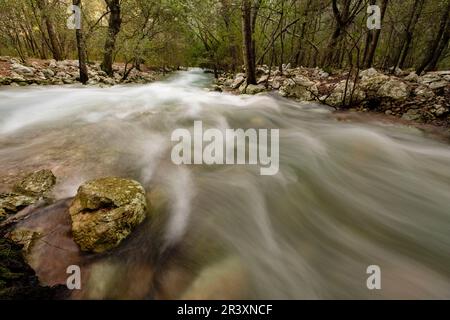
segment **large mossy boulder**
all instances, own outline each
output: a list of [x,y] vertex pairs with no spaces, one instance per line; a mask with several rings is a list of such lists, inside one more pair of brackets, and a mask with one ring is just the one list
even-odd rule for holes
[[79,245],[82,251],[97,252],[103,252],[118,246],[132,231],[132,230],[144,220],[146,215],[146,201],[144,188],[136,181],[127,179],[112,177],[108,177],[90,181],[79,187],[78,192],[69,210],[72,221],[72,231],[75,242]]
[[50,170],[44,170],[40,170],[32,173],[28,175],[18,183],[14,187],[14,191],[21,194],[28,195],[33,197],[37,197],[45,195],[56,183],[56,178]]

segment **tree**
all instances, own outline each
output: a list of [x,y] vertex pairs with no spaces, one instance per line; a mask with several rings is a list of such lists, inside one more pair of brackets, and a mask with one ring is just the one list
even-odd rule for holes
[[241,10],[242,20],[243,47],[243,52],[244,62],[246,74],[247,84],[256,84],[256,72],[255,53],[253,36],[252,23],[252,8],[250,0],[242,0]]
[[[81,28],[81,25],[80,28],[76,28],[76,38],[78,55],[79,67],[80,76],[79,79],[83,84],[86,84],[89,79],[88,74],[86,63],[87,57],[86,52],[85,45]],[[73,5],[77,6],[81,9],[81,0],[73,0]]]
[[105,0],[108,9],[110,13],[108,25],[108,31],[104,47],[104,51],[103,60],[101,64],[101,69],[105,72],[110,76],[114,75],[112,66],[113,62],[113,56],[115,48],[117,35],[120,31],[122,21],[121,18],[121,11],[120,0]]
[[341,9],[339,9],[338,0],[332,0],[332,8],[333,14],[335,21],[335,25],[334,30],[330,38],[322,63],[323,66],[329,66],[338,62],[338,57],[340,57],[340,53],[338,49],[342,39],[344,36],[347,29],[353,22],[358,13],[361,11],[363,0],[357,0],[352,3],[352,0],[341,0]]
[[41,13],[44,24],[45,23],[48,35],[50,46],[53,56],[54,60],[62,60],[63,58],[61,47],[58,38],[54,25],[52,18],[50,15],[50,11],[46,0],[37,0],[37,5]]
[[[364,58],[364,62],[363,64],[365,68],[369,68],[372,67],[373,62],[378,44],[381,32],[381,29],[377,29],[369,31],[367,38],[367,45],[365,51]],[[381,10],[381,22],[382,24],[385,16],[385,15],[389,2],[388,0],[384,0],[382,1]],[[371,4],[375,4],[377,2],[375,1],[371,1]]]
[[404,38],[397,55],[394,71],[397,68],[403,68],[405,61],[410,49],[410,47],[413,37],[414,30],[423,8],[424,0],[415,0],[415,1],[411,10],[410,17],[407,25],[405,31]]
[[425,70],[430,71],[436,69],[437,64],[444,50],[448,45],[450,37],[450,21],[449,17],[450,13],[450,1],[447,0],[447,4],[442,16],[440,23],[440,27],[433,42],[431,46],[427,51],[426,57],[424,59],[422,63],[417,70],[417,72],[419,75]]

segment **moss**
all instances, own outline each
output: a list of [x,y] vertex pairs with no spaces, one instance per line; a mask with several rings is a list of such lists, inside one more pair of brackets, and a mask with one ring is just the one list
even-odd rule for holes
[[14,186],[14,191],[18,193],[34,197],[41,196],[48,192],[56,183],[56,178],[50,170],[40,170],[27,175],[27,176]]
[[36,202],[36,198],[25,195],[14,193],[4,193],[0,195],[0,216],[2,216],[2,211],[5,218],[6,213],[15,213],[19,211],[19,210]]
[[135,227],[141,223],[145,218],[146,214],[146,206],[145,192],[142,186],[137,182],[133,180],[111,177],[88,181],[80,187],[76,196],[69,210],[72,221],[72,232],[74,240],[80,247],[81,251],[103,252],[111,249],[119,245],[121,241],[127,237]]
[[8,239],[2,237],[0,240],[0,300],[47,299],[53,299],[66,298],[68,294],[68,290],[63,286],[47,287],[39,285],[39,281],[33,269],[26,263],[22,254],[22,246]]

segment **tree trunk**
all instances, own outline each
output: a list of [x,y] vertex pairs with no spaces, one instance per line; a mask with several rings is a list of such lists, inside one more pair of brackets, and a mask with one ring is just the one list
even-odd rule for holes
[[228,0],[221,0],[223,17],[226,29],[228,42],[229,42],[229,52],[231,60],[230,68],[233,72],[236,71],[238,63],[238,51],[236,47],[235,38],[232,28],[232,13],[231,2]]
[[[379,39],[381,31],[381,29],[375,29],[377,30],[370,31],[369,34],[371,34],[369,46],[365,55],[364,62],[364,67],[367,68],[373,67],[372,66]],[[383,0],[381,10],[381,23],[383,22],[387,7],[389,3],[388,0]]]
[[[88,74],[86,63],[87,58],[84,40],[83,37],[82,30],[80,29],[76,29],[76,37],[79,62],[79,70],[80,74],[79,81],[84,84],[86,84],[87,83],[89,79]],[[81,0],[73,0],[73,5],[75,5],[81,8]]]
[[253,42],[251,8],[251,4],[250,0],[242,0],[241,12],[242,14],[242,21],[243,43],[243,51],[244,61],[246,72],[247,84],[256,84],[256,77],[255,70],[256,70],[254,53]]
[[299,64],[303,64],[305,55],[304,52],[304,41],[306,33],[307,27],[309,24],[309,12],[311,7],[312,1],[313,0],[309,0],[306,5],[306,7],[304,11],[302,16],[303,18],[300,35],[298,42],[298,50],[295,56],[295,66],[299,66]]
[[430,71],[435,69],[442,53],[448,44],[450,36],[450,22],[449,18],[450,14],[450,1],[449,1],[446,9],[441,19],[440,28],[431,46],[427,52],[427,54],[424,60],[417,70],[417,74],[421,74],[425,70]]
[[[280,36],[280,52],[279,71],[282,72],[283,70],[284,52],[284,34],[283,32]],[[280,22],[280,27],[282,31],[284,27],[284,0],[281,0]]]
[[413,37],[414,29],[421,14],[423,6],[424,0],[416,0],[414,3],[408,24],[405,33],[404,40],[397,57],[395,67],[403,68],[405,60],[409,52],[410,47]]
[[350,6],[351,2],[350,0],[344,0],[341,11],[338,7],[337,0],[332,0],[333,15],[335,19],[335,25],[334,30],[328,43],[327,50],[322,61],[322,66],[326,67],[330,66],[333,62],[335,56],[335,52],[338,48],[341,40],[342,35],[345,30],[347,26],[352,21],[349,21]]
[[110,13],[108,25],[108,32],[104,48],[104,53],[103,60],[101,64],[101,69],[110,76],[114,75],[112,66],[117,34],[119,33],[121,25],[121,15],[120,0],[105,0]]
[[48,10],[46,0],[37,0],[37,4],[40,11],[47,30],[48,35],[50,43],[52,53],[55,60],[63,60],[61,48],[54,26],[53,22],[51,18],[48,13]]

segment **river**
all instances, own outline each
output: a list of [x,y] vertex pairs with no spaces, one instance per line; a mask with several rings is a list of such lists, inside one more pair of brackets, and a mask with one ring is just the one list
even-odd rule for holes
[[[89,276],[81,293],[73,294],[74,298],[227,298],[275,299],[360,298],[450,298],[450,149],[448,144],[428,138],[419,130],[401,125],[339,121],[327,107],[309,103],[299,103],[272,95],[240,96],[206,90],[212,78],[198,69],[173,74],[168,79],[146,85],[117,86],[106,88],[68,86],[56,87],[0,88],[0,191],[7,191],[16,176],[40,168],[50,168],[59,179],[54,192],[57,210],[64,208],[66,199],[74,196],[79,185],[88,179],[107,176],[121,176],[136,179],[147,189],[165,196],[164,210],[159,211],[115,251],[98,257],[81,255],[84,264],[89,266]],[[257,165],[206,165],[178,166],[171,162],[171,133],[178,128],[192,129],[195,120],[202,120],[205,127],[223,129],[230,128],[280,129],[279,172],[272,176],[261,176]],[[66,264],[63,256],[31,263],[45,283],[55,284],[54,268],[62,275]],[[380,266],[382,290],[369,290],[366,284],[367,268],[372,265]],[[31,219],[27,227],[56,222],[48,207],[39,218]]]

